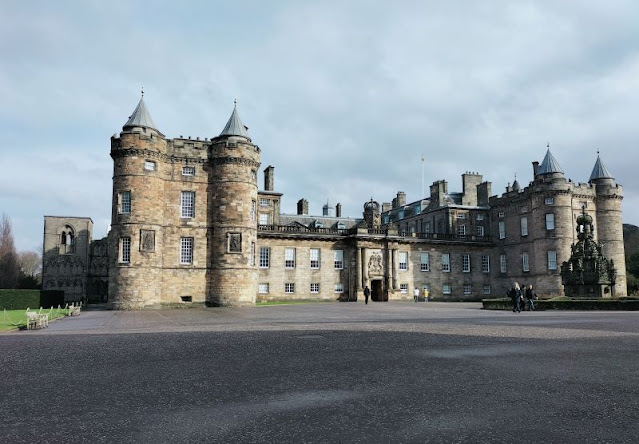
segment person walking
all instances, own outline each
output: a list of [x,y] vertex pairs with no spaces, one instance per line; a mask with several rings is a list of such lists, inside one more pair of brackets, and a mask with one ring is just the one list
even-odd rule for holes
[[509,290],[509,295],[510,297],[513,302],[513,312],[521,313],[521,300],[522,296],[520,287],[518,282],[514,282],[514,283],[513,287]]
[[532,311],[536,310],[535,309],[534,305],[534,301],[537,297],[536,293],[534,292],[532,284],[529,284],[525,290],[525,294],[527,306],[527,310]]
[[416,286],[414,289],[413,295],[414,293],[414,302],[417,303],[419,298],[420,292],[418,288]]
[[368,286],[365,286],[364,293],[365,300],[365,304],[368,304],[368,300],[370,296],[370,290]]

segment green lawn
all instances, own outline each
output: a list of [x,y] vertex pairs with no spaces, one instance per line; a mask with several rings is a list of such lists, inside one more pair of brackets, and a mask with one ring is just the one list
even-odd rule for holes
[[[0,331],[8,331],[20,328],[24,328],[26,325],[26,310],[4,310],[0,312]],[[48,313],[50,320],[66,316],[69,310],[65,309],[46,309],[41,311],[44,313]]]

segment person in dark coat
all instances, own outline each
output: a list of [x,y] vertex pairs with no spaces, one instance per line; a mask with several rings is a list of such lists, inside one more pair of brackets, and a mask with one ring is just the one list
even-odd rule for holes
[[536,294],[533,290],[533,286],[531,284],[526,287],[525,291],[525,295],[527,306],[527,310],[532,311],[536,310],[535,309],[534,305],[534,301],[537,297]]
[[522,295],[520,287],[518,282],[514,282],[514,283],[513,287],[509,290],[509,295],[513,302],[513,312],[521,313],[521,303]]
[[370,290],[368,286],[365,286],[364,293],[365,300],[365,304],[368,304],[368,300],[370,296]]

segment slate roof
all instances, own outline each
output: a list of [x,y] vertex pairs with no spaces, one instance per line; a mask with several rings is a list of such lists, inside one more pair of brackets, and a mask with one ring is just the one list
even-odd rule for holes
[[563,171],[556,160],[551,153],[549,148],[541,164],[538,169],[538,174],[542,174],[559,173],[563,174]]
[[159,132],[156,126],[147,109],[144,101],[142,96],[138,104],[133,113],[123,127],[123,129],[134,127],[144,127],[152,129]]
[[250,137],[248,133],[248,128],[242,122],[237,111],[237,106],[235,105],[232,113],[226,125],[222,131],[219,136],[241,136],[246,138],[250,140]]
[[591,174],[589,181],[606,178],[615,179],[610,172],[605,166],[601,160],[598,154],[597,159]]

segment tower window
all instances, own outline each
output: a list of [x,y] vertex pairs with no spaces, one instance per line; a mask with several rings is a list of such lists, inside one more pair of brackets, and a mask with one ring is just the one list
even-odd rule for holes
[[181,240],[180,264],[193,264],[193,237],[182,237]]
[[193,166],[183,166],[182,169],[182,175],[185,176],[194,176],[195,174],[195,167]]
[[120,239],[120,262],[123,263],[130,263],[131,243],[131,238],[129,237],[124,237]]
[[119,213],[122,214],[129,214],[131,211],[131,192],[129,191],[123,191],[119,193]]
[[181,218],[194,218],[194,212],[195,192],[191,191],[181,191]]
[[155,171],[156,169],[156,162],[147,160],[144,164],[144,169],[147,171]]

